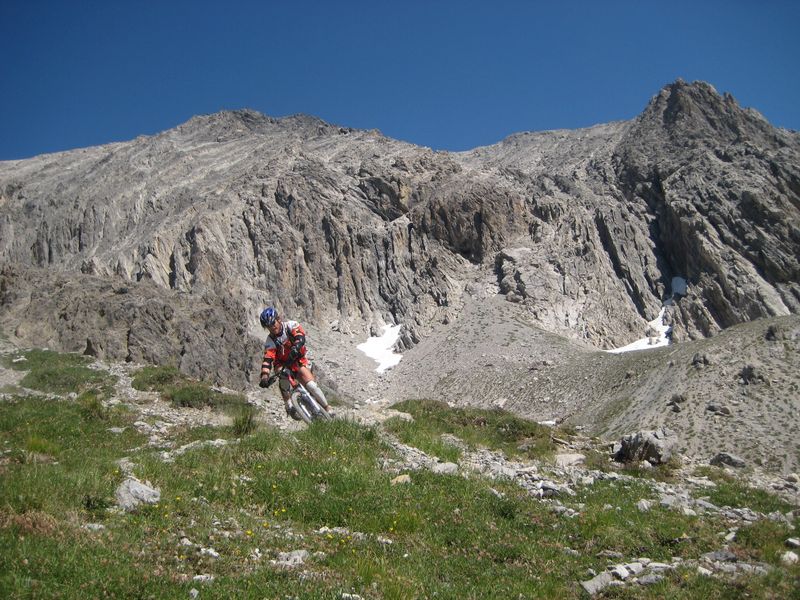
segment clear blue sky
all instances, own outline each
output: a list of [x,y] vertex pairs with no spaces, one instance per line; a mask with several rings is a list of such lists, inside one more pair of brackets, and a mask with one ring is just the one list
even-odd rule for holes
[[173,128],[194,115],[248,107],[275,117],[304,112],[342,126],[379,129],[388,136],[437,149],[462,150],[493,143],[514,132],[578,127],[635,117],[660,88],[678,78],[709,81],[721,92],[730,91],[742,105],[758,109],[775,125],[800,130],[800,1],[713,0],[459,1],[416,0],[370,1],[245,1],[0,0],[0,160],[124,140]]

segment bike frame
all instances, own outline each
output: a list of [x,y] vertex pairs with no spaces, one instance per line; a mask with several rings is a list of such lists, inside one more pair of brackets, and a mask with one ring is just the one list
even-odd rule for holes
[[282,379],[286,379],[289,385],[290,401],[303,421],[310,424],[314,420],[332,420],[331,416],[313,397],[299,380],[295,376],[292,370],[287,367],[283,367],[280,371],[270,378],[274,382],[273,378]]

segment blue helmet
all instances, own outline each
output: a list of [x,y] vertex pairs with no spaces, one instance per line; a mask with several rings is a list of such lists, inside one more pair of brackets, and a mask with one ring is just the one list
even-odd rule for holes
[[278,319],[278,314],[276,310],[272,307],[268,307],[263,310],[260,314],[260,322],[262,327],[266,328],[273,325]]

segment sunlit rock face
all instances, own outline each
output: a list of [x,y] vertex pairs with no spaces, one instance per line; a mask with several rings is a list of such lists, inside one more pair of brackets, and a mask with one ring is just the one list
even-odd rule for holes
[[[270,304],[325,336],[378,336],[386,325],[403,325],[397,348],[406,350],[458,319],[466,305],[487,293],[502,296],[490,319],[504,320],[505,305],[523,309],[527,319],[542,329],[596,348],[615,348],[640,338],[670,298],[665,316],[674,340],[705,337],[742,321],[797,312],[800,307],[800,138],[796,132],[775,129],[758,114],[703,83],[676,82],[660,91],[637,119],[580,130],[517,134],[495,145],[462,153],[438,152],[389,139],[374,131],[353,130],[304,116],[275,119],[247,110],[197,117],[172,130],[127,142],[0,163],[0,326],[17,340],[134,361],[171,360],[187,372],[242,385],[253,377],[258,308]],[[686,278],[685,293],[673,295],[672,278]]]

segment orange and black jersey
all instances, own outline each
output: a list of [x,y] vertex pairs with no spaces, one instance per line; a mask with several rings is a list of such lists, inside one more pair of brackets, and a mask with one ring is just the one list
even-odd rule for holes
[[302,366],[308,366],[305,343],[306,334],[301,325],[296,321],[288,320],[283,322],[279,335],[275,336],[269,334],[266,340],[264,348],[264,355],[261,372],[262,377],[268,376],[274,365],[280,367],[288,365],[293,362],[288,356],[293,346],[299,350],[299,357],[295,362]]

